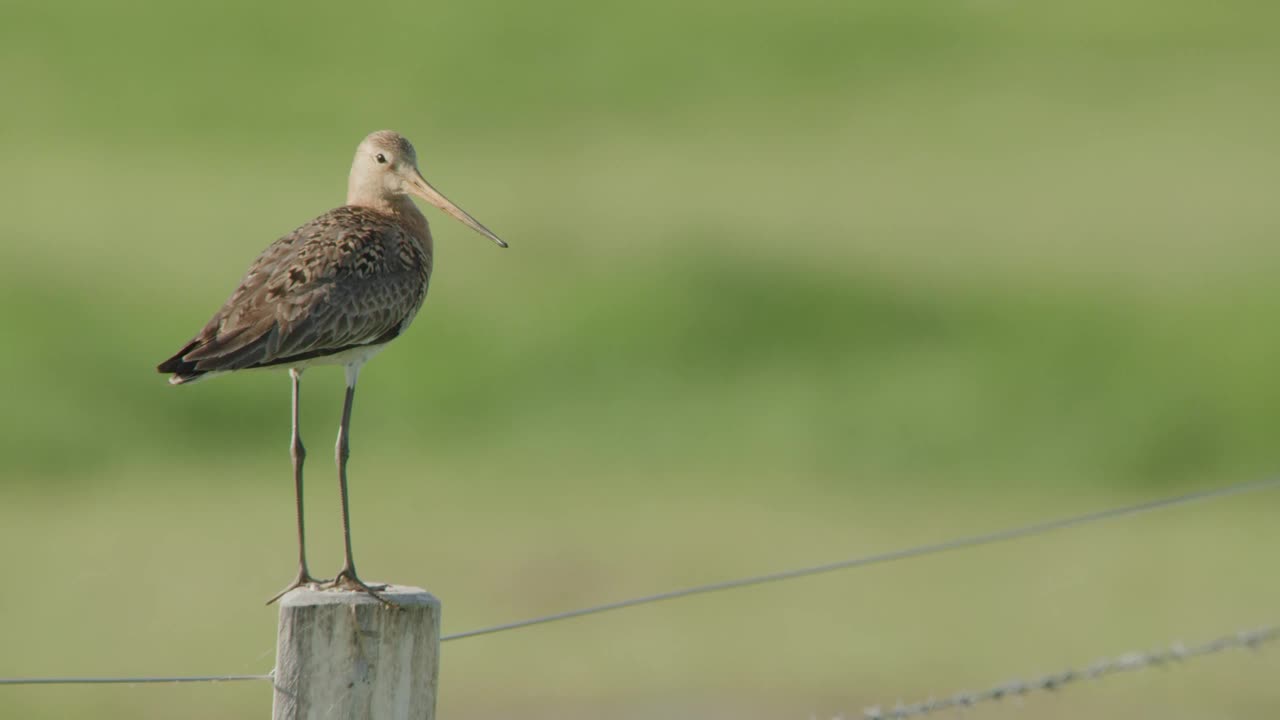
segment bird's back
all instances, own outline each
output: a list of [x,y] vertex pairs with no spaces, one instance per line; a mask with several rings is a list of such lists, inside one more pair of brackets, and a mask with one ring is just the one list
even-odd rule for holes
[[272,366],[286,366],[371,345],[382,345],[397,336],[412,320],[425,297],[432,267],[431,236],[421,215],[407,217],[365,207],[343,206],[320,216],[270,245],[252,264],[238,287],[203,329],[183,349],[157,367],[161,373],[173,373],[172,383],[190,382],[208,373]]

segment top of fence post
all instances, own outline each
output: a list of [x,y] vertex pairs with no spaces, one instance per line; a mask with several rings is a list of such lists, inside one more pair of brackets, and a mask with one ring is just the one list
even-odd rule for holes
[[362,592],[297,589],[281,598],[274,683],[273,720],[306,720],[323,717],[335,720],[433,720],[437,691],[441,604],[434,596],[417,587],[389,586],[383,593],[396,606],[389,606]]

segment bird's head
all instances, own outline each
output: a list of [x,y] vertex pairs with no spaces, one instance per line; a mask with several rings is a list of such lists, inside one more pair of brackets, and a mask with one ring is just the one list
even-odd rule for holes
[[466,212],[450,201],[427,182],[419,171],[415,149],[405,137],[393,131],[385,130],[372,133],[363,140],[357,149],[349,177],[348,204],[380,207],[399,197],[417,196],[505,248],[507,244]]

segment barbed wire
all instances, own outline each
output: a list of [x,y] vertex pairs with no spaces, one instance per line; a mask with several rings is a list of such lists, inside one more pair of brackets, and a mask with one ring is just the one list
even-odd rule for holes
[[1232,649],[1244,648],[1257,649],[1266,643],[1280,639],[1280,625],[1270,625],[1255,629],[1238,631],[1198,645],[1188,647],[1178,642],[1163,650],[1132,652],[1094,663],[1083,669],[1070,669],[1028,681],[1016,680],[997,685],[982,691],[957,693],[943,699],[932,699],[908,705],[900,703],[887,711],[876,705],[864,710],[865,720],[901,720],[950,709],[967,708],[984,703],[1022,696],[1037,691],[1054,691],[1082,681],[1096,680],[1112,675],[1180,663]]
[[[841,560],[829,563],[704,584],[464,631],[442,636],[441,643],[502,632],[675,599],[777,582],[913,558],[1029,537],[1117,518],[1138,515],[1183,505],[1280,487],[1280,476],[1261,480],[1245,482],[1134,504],[1104,509],[1021,526]],[[31,685],[182,683],[191,682],[217,682],[272,679],[273,674],[258,675],[222,675],[175,677],[92,677],[0,678],[0,686]]]

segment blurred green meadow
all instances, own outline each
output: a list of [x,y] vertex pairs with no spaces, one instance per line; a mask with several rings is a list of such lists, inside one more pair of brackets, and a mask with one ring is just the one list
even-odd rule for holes
[[[294,574],[287,376],[261,372],[172,389],[152,370],[203,324],[266,243],[342,200],[352,150],[368,131],[395,127],[415,141],[426,178],[513,245],[504,252],[433,211],[437,272],[414,328],[364,369],[356,402],[351,467],[354,549],[364,577],[426,587],[444,600],[446,633],[694,584],[849,557],[1274,474],[1280,467],[1280,288],[1280,95],[1274,90],[1280,5],[1248,0],[1027,5],[1009,2],[549,2],[213,4],[7,1],[0,10],[0,359],[0,540],[8,582],[0,598],[0,676],[264,673],[273,665],[275,610],[261,605]],[[819,718],[1087,664],[1103,657],[1276,621],[1280,498],[1272,491],[960,553],[673,602],[445,645],[438,712],[444,718]],[[1280,706],[1276,649],[1225,655],[969,712],[981,718],[1274,718]],[[0,688],[0,718],[214,718],[267,716],[269,683]],[[331,575],[342,555],[331,448],[341,399],[341,372],[317,368],[303,382],[311,556],[315,570]]]

